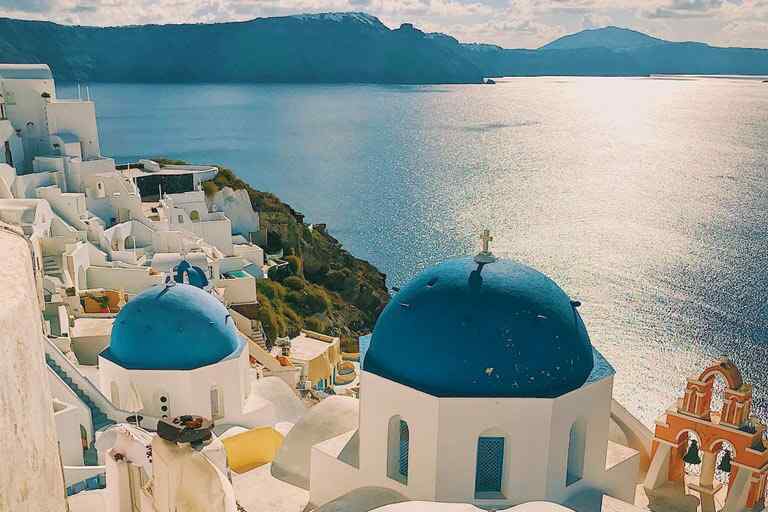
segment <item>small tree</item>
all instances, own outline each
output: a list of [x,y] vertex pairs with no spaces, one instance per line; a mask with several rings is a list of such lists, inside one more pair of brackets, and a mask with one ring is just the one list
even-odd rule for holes
[[206,181],[202,183],[202,188],[204,192],[206,197],[213,197],[219,189],[215,182],[211,181]]
[[294,255],[286,256],[285,260],[288,264],[291,270],[292,274],[299,277],[303,276],[303,270],[302,261],[299,257]]

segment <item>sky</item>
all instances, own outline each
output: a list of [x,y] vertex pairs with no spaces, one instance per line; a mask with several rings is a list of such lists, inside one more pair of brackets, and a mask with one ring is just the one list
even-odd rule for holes
[[0,16],[16,18],[46,20],[66,24],[97,25],[125,25],[129,24],[231,21],[303,13],[360,11],[375,15],[393,29],[403,22],[410,22],[423,30],[447,33],[464,42],[487,42],[510,48],[536,48],[560,36],[584,29],[612,25],[630,28],[673,41],[699,41],[721,46],[739,46],[768,48],[768,0],[0,0]]

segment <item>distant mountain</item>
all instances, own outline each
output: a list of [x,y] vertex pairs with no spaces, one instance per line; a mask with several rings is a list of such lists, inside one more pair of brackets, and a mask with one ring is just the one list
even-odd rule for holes
[[562,37],[536,50],[522,50],[506,49],[485,45],[462,45],[472,56],[471,60],[489,77],[558,75],[563,76],[645,76],[653,74],[721,74],[768,75],[768,50],[743,48],[721,48],[694,42],[670,42],[628,29],[616,27],[606,27],[599,29],[592,29]]
[[246,22],[108,27],[65,26],[53,23],[0,18],[0,63],[48,63],[59,80],[134,82],[227,82],[366,83],[479,83],[486,77],[558,75],[583,76],[640,76],[652,74],[733,74],[768,75],[768,49],[720,48],[693,42],[670,42],[618,26],[587,30],[560,38],[536,50],[506,49],[490,44],[463,44],[447,34],[422,32],[409,23],[392,30],[375,17],[362,13],[330,13],[255,19]]
[[544,50],[571,50],[592,48],[621,49],[628,49],[645,47],[668,43],[669,42],[633,30],[612,26],[586,30],[577,33],[564,36],[540,48]]
[[429,36],[407,24],[392,31],[375,17],[362,13],[328,13],[256,19],[247,22],[107,27],[66,26],[48,22],[0,19],[0,62],[48,63],[59,80],[151,82],[296,82],[457,83],[480,83],[483,75],[456,41],[449,45],[446,39]]

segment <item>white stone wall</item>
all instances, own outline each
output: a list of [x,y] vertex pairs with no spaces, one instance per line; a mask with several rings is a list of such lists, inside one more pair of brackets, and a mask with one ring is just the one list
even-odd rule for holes
[[[533,500],[543,499],[561,503],[587,489],[611,494],[621,499],[631,496],[637,480],[638,457],[614,467],[609,474],[605,470],[613,377],[588,384],[556,399],[515,398],[437,398],[367,372],[361,371],[360,434],[360,463],[358,471],[318,449],[313,450],[313,464],[317,459],[317,478],[311,481],[311,501],[317,506],[359,486],[381,486],[397,491],[412,499],[470,503],[485,507],[503,508]],[[478,437],[484,436],[505,437],[502,497],[477,499],[474,495]],[[409,424],[409,465],[407,483],[402,483],[387,476],[388,438],[389,419],[396,415]],[[580,480],[566,487],[566,474],[571,427],[576,420],[582,421],[585,434],[583,474]]]
[[83,465],[83,454],[80,427],[80,420],[78,410],[73,406],[66,403],[54,400],[53,405],[57,435],[61,452],[62,464],[65,466],[79,466]]
[[[601,489],[605,480],[605,470],[607,447],[609,436],[610,412],[612,396],[613,376],[586,385],[554,400],[552,418],[549,431],[550,447],[548,462],[548,476],[547,496],[558,502],[563,502],[586,488]],[[566,487],[566,469],[571,425],[578,419],[584,420],[586,427],[586,446],[584,460],[584,471],[582,480]],[[635,482],[628,482],[629,487],[633,487]]]
[[218,210],[223,212],[232,222],[232,229],[233,233],[243,235],[247,240],[250,232],[259,232],[260,228],[259,214],[253,210],[247,191],[243,189],[236,191],[228,187],[226,187],[216,193],[211,202]]
[[12,470],[0,470],[0,510],[19,512],[64,512],[66,507],[60,457],[57,442],[52,403],[43,355],[41,313],[36,294],[35,279],[32,272],[30,252],[26,241],[18,236],[2,231],[0,235],[0,252],[5,256],[0,271],[0,298],[3,306],[0,310],[0,353],[0,404],[0,450],[6,463],[12,463]]
[[90,266],[90,255],[87,244],[83,242],[79,242],[68,246],[63,256],[65,268],[75,286],[78,292],[94,287],[88,285],[87,275],[87,271]]
[[14,162],[16,168],[20,171],[31,170],[34,156],[45,154],[50,154],[50,145],[48,134],[45,109],[47,101],[41,95],[46,92],[53,96],[55,95],[55,87],[52,79],[2,79],[0,85],[0,92],[5,96],[7,116],[14,128],[20,130],[24,149],[24,161]]
[[84,161],[100,157],[100,149],[94,102],[90,101],[53,101],[46,105],[49,134],[62,133],[73,133],[80,141]]
[[[244,411],[244,403],[249,391],[247,378],[249,365],[247,346],[238,356],[215,364],[192,370],[175,371],[159,370],[127,370],[101,357],[99,359],[99,387],[103,394],[112,399],[112,383],[116,383],[120,399],[119,407],[124,406],[129,395],[131,381],[136,388],[142,399],[145,414],[157,417],[167,416],[172,417],[184,414],[193,414],[211,418],[211,387],[217,386],[223,399],[224,418],[216,421],[223,423],[232,423],[253,426],[270,425],[274,423],[274,407],[265,401],[252,411]],[[161,395],[168,396],[168,411],[162,411]]]
[[[35,173],[17,176],[14,181],[12,189],[15,198],[19,199],[30,198],[37,198],[36,189],[39,187],[55,185],[54,175],[46,172],[39,173]],[[16,167],[18,172],[19,167]]]
[[151,275],[148,268],[126,268],[112,267],[90,266],[87,270],[87,279],[88,285],[92,288],[101,288],[113,290],[119,290],[123,289],[127,293],[134,295],[154,285],[163,283],[163,276],[159,274]]
[[86,429],[89,444],[94,438],[92,419],[90,410],[87,406],[63,380],[50,369],[47,373],[47,379],[50,387],[52,398],[67,404],[76,409],[79,425]]
[[254,245],[236,245],[234,248],[235,255],[245,260],[246,260],[245,264],[252,263],[260,267],[264,265],[264,252],[261,247]]
[[251,276],[232,279],[215,279],[211,280],[211,284],[217,288],[224,288],[224,299],[227,304],[241,304],[257,302],[256,289],[256,280]]

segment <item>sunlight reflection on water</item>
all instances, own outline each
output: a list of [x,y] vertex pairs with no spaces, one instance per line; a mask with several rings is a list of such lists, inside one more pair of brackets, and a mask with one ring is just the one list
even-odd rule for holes
[[682,391],[685,379],[722,353],[730,353],[757,385],[756,413],[765,414],[768,377],[765,372],[768,308],[764,297],[768,278],[765,268],[766,158],[768,151],[768,87],[756,81],[714,79],[678,80],[608,78],[509,79],[495,86],[420,87],[248,85],[94,85],[104,152],[125,161],[151,155],[226,164],[256,187],[272,191],[308,215],[309,221],[325,222],[351,252],[369,259],[387,273],[389,286],[400,285],[419,270],[448,257],[475,253],[480,228],[490,226],[496,239],[494,252],[521,260],[551,275],[570,294],[584,303],[581,311],[594,343],[617,367],[616,395],[648,424]]

